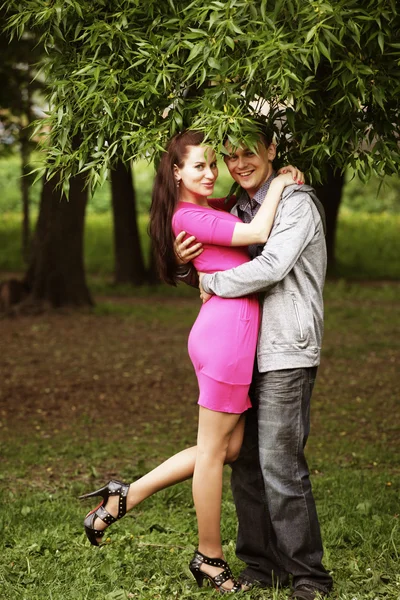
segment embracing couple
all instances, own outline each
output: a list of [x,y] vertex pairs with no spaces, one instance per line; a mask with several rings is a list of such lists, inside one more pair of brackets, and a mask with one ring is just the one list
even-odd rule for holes
[[[197,285],[199,277],[203,304],[189,337],[189,352],[199,384],[199,419],[197,445],[181,451],[132,484],[114,481],[83,497],[102,496],[102,504],[85,517],[85,529],[91,544],[99,544],[106,528],[153,493],[191,477],[200,539],[189,568],[200,587],[206,579],[221,593],[244,592],[256,586],[264,588],[290,585],[291,578],[293,600],[311,600],[328,596],[333,581],[322,564],[322,540],[304,450],[309,433],[310,401],[319,362],[323,325],[322,294],[326,265],[323,210],[311,187],[303,185],[303,175],[291,166],[274,173],[275,146],[267,129],[258,122],[259,140],[256,153],[243,146],[236,148],[227,145],[226,166],[241,189],[237,198],[210,199],[218,173],[216,155],[203,142],[203,134],[188,130],[173,137],[158,165],[152,200],[150,231],[161,278],[172,285],[178,279]],[[220,525],[223,465],[229,463],[232,468],[232,487],[239,523],[237,555],[247,566],[236,579],[224,559],[221,542]]]

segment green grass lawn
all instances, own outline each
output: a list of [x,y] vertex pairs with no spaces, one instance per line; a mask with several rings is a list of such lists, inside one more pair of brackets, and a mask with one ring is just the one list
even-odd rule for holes
[[[172,453],[194,442],[196,429],[196,383],[186,351],[187,334],[199,308],[196,296],[165,296],[160,288],[157,296],[98,296],[95,311],[52,313],[1,321],[0,368],[3,375],[0,387],[0,595],[2,600],[167,600],[217,597],[212,591],[198,591],[187,567],[196,543],[196,523],[189,482],[171,488],[146,501],[110,530],[104,547],[92,548],[83,534],[82,518],[95,503],[78,503],[77,495],[94,489],[112,477],[132,481]],[[341,281],[326,284],[326,327],[322,361],[313,398],[312,429],[307,451],[325,546],[325,563],[335,579],[334,600],[398,600],[400,596],[399,554],[400,550],[399,511],[400,471],[398,393],[399,327],[398,284],[351,284]],[[236,522],[227,469],[223,506],[222,530],[224,549],[236,574],[242,568],[234,553]],[[290,591],[253,591],[245,596],[250,599],[285,600]]]

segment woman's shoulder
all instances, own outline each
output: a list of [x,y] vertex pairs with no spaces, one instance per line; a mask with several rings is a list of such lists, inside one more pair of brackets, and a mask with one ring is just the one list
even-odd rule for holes
[[195,213],[200,213],[203,209],[202,207],[193,203],[185,202],[179,202],[175,208],[173,215],[173,220],[177,219],[184,216]]

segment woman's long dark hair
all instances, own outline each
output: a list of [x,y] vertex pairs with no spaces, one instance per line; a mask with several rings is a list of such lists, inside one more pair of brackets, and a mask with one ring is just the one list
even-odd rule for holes
[[187,130],[174,136],[169,142],[166,149],[162,156],[157,169],[153,190],[150,217],[149,229],[155,261],[161,279],[172,285],[177,285],[175,280],[177,264],[173,246],[175,237],[172,230],[172,219],[179,196],[179,190],[174,174],[174,165],[182,168],[186,159],[188,146],[197,146],[202,144],[204,136],[201,132]]

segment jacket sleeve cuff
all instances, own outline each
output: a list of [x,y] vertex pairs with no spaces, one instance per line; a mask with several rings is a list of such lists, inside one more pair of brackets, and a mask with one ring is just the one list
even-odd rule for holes
[[215,294],[209,286],[210,285],[212,281],[213,275],[209,274],[205,274],[202,279],[202,287],[205,292],[209,294]]
[[180,265],[176,267],[176,271],[175,273],[177,278],[183,278],[187,276],[191,270],[191,266],[189,262],[188,264]]

